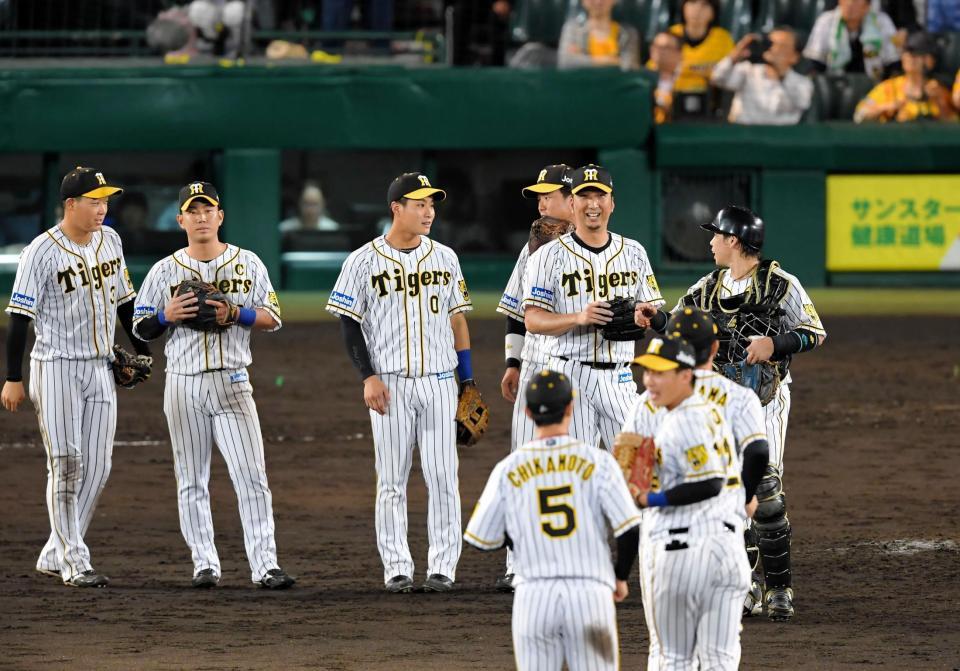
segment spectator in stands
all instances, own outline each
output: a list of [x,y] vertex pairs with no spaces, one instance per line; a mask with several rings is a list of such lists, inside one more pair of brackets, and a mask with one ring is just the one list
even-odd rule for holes
[[558,51],[558,67],[562,69],[594,66],[599,67],[617,66],[624,70],[639,69],[639,35],[633,27],[620,24],[612,19],[612,10],[616,0],[581,0],[587,15],[580,15],[565,22],[562,28]]
[[953,86],[952,95],[952,101],[955,109],[960,111],[960,69],[958,69]]
[[719,0],[683,0],[681,7],[682,23],[671,26],[670,32],[682,40],[682,54],[681,69],[674,91],[686,93],[704,92],[708,90],[711,72],[714,66],[734,48],[734,42],[729,32],[716,24],[719,16]]
[[898,53],[893,41],[897,31],[895,25],[888,15],[872,7],[870,0],[839,0],[838,8],[823,13],[816,20],[804,53],[818,71],[832,73],[849,72],[853,73],[864,72],[875,80],[880,80],[891,65],[895,65],[898,60]]
[[856,108],[854,119],[858,123],[866,121],[889,122],[907,122],[925,120],[955,120],[957,115],[951,104],[949,91],[929,74],[935,65],[936,43],[928,33],[916,32],[907,38],[901,61],[904,74],[884,81],[875,87]]
[[[509,0],[445,0],[445,7],[453,7],[453,64],[471,66],[501,66],[505,64],[506,49],[509,39],[509,23],[513,6]],[[551,64],[555,66],[555,53]]]
[[280,222],[279,229],[282,233],[306,230],[335,231],[340,229],[340,225],[325,214],[325,201],[322,191],[317,183],[309,181],[305,183],[298,202],[298,214]]
[[[353,10],[354,0],[322,0],[322,28],[326,31],[345,31],[351,29],[351,15]],[[369,30],[386,32],[393,30],[394,10],[394,0],[368,0],[363,5],[364,26]]]
[[800,58],[796,33],[791,28],[779,26],[769,34],[770,45],[762,54],[762,63],[745,62],[750,53],[752,44],[759,39],[760,35],[752,34],[743,37],[729,55],[720,61],[713,70],[711,81],[715,86],[735,92],[729,115],[729,122],[745,124],[786,125],[796,124],[811,103],[814,82],[792,70]]
[[658,74],[657,85],[654,92],[654,117],[655,123],[664,123],[670,121],[672,113],[673,90],[679,74],[681,61],[682,45],[681,38],[670,32],[662,31],[655,36],[650,47],[650,59],[646,67]]
[[927,19],[926,30],[931,33],[960,31],[960,2],[957,0],[927,0]]

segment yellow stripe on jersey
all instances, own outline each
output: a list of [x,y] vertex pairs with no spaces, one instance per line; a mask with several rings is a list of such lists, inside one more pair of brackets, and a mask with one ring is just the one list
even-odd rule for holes
[[[101,274],[100,285],[101,295],[103,299],[104,317],[104,329],[105,347],[109,350],[111,341],[110,334],[110,326],[109,303],[106,294],[105,283],[105,279]],[[95,262],[99,269],[100,265],[99,254],[106,236],[101,229],[100,234],[100,241],[94,252]],[[93,281],[92,272],[91,270],[91,282]],[[112,320],[115,324],[116,317]]]
[[[425,291],[418,291],[418,316],[420,327],[419,331],[420,341],[421,377],[425,374],[427,352],[424,343],[424,324],[423,322],[424,308],[422,301]],[[433,253],[435,247],[433,241],[428,238],[427,240],[430,244],[430,248],[422,258],[417,261],[416,268],[416,272],[419,277],[421,264]]]
[[[93,339],[98,358],[100,355],[100,350],[96,333],[96,325],[95,302],[93,295],[93,280],[91,275],[88,285],[88,293],[90,297],[91,306],[92,330]],[[82,267],[86,268],[86,262],[82,255],[72,251],[62,244],[47,230],[47,234],[53,242],[67,253],[80,259]]]
[[497,548],[503,545],[504,541],[502,538],[497,541],[491,541],[479,538],[467,530],[464,532],[464,536],[467,537],[474,542],[480,545],[491,548]]
[[642,516],[638,515],[630,518],[615,528],[613,530],[614,535],[618,535],[624,529],[636,523],[638,523],[642,520]]
[[[590,260],[577,252],[564,242],[562,238],[558,238],[558,242],[574,256],[585,262],[589,268],[591,273],[594,277],[591,289],[592,301],[596,303],[597,299],[596,292],[597,288],[596,273]],[[595,354],[600,347],[600,331],[592,328],[593,332],[594,342],[593,350]]]
[[[406,367],[407,377],[412,375],[410,360],[410,353],[411,349],[410,345],[409,328],[407,309],[407,291],[403,291],[403,310],[405,331],[406,357],[407,363]],[[387,255],[376,248],[375,240],[370,243],[371,248],[380,256],[390,261],[399,266],[402,275],[405,269],[402,262]]]

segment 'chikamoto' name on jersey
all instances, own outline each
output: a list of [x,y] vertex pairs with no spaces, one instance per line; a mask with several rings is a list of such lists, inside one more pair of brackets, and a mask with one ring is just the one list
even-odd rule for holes
[[578,476],[584,481],[588,481],[595,471],[595,463],[575,454],[562,453],[543,457],[536,457],[517,465],[506,473],[507,478],[513,486],[519,488],[543,475],[566,472]]

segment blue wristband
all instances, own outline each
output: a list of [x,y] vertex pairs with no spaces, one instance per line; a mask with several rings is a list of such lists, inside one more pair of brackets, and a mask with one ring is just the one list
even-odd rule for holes
[[241,307],[239,312],[238,321],[240,325],[248,327],[253,325],[255,322],[257,314],[255,309],[251,308]]
[[165,315],[163,310],[159,310],[157,313],[158,320],[161,325],[166,327],[170,323],[166,320]]
[[647,494],[647,507],[663,507],[668,505],[666,496],[664,492],[651,492]]
[[471,349],[467,349],[465,350],[457,351],[458,364],[456,370],[458,378],[461,382],[467,380],[473,380]]

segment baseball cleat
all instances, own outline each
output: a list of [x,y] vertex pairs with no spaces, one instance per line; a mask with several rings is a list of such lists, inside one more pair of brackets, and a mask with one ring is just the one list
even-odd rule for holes
[[513,573],[509,573],[497,578],[495,585],[495,589],[500,592],[507,593],[513,593],[514,589],[513,585],[514,575]]
[[37,572],[44,575],[53,577],[62,578],[60,571],[38,567],[35,568]]
[[211,588],[218,585],[220,578],[211,567],[200,571],[194,576],[191,583],[193,588]]
[[742,617],[748,617],[757,616],[762,613],[763,605],[763,590],[761,584],[755,579],[753,579],[749,590],[744,600]]
[[259,585],[267,589],[276,590],[286,589],[294,585],[297,580],[287,574],[280,568],[275,568],[269,570],[265,576],[260,580]]
[[107,576],[97,573],[94,569],[90,569],[72,577],[64,583],[68,586],[90,588],[100,588],[109,585],[109,579]]
[[397,575],[392,578],[386,583],[385,588],[388,592],[395,593],[407,593],[411,592],[414,584],[412,579],[405,575]]
[[449,578],[441,574],[431,574],[426,580],[423,586],[424,591],[429,592],[449,592],[453,590],[453,581]]
[[790,588],[772,588],[766,592],[765,599],[768,618],[772,621],[788,621],[794,616],[793,597],[793,590]]

